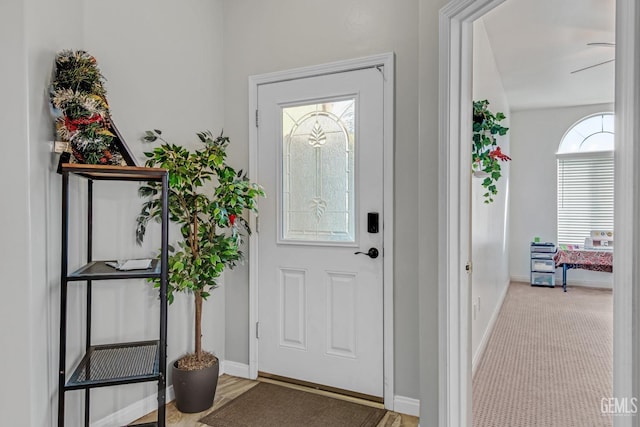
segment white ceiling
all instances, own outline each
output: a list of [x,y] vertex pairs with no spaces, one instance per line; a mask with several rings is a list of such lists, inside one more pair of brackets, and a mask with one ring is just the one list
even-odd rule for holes
[[589,42],[615,42],[615,0],[508,0],[487,14],[483,19],[507,96],[512,110],[609,103],[614,101],[614,62],[573,74],[572,71],[614,58],[615,49],[611,47],[587,46]]

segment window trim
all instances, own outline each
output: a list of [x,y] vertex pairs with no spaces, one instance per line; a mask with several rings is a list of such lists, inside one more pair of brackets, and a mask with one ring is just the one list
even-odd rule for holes
[[[564,133],[560,140],[558,147],[558,151],[556,152],[556,156],[573,155],[581,153],[593,153],[614,151],[614,149],[610,150],[586,151],[576,151],[560,152],[560,149],[565,139],[573,129],[581,123],[590,119],[594,117],[601,116],[609,115],[613,116],[615,124],[615,111],[603,111],[596,113],[590,114],[581,118],[570,125]],[[591,133],[582,140],[579,147],[589,138],[596,133]],[[606,131],[596,132],[597,133],[609,133],[615,136],[615,127],[613,132]]]
[[[556,239],[559,244],[568,244],[568,242],[560,241],[560,236],[569,233],[563,228],[565,232],[561,232],[560,221],[560,175],[563,161],[580,160],[588,161],[592,159],[597,160],[614,159],[615,141],[611,150],[585,151],[579,151],[559,152],[562,146],[566,137],[580,124],[594,117],[599,117],[607,115],[612,115],[615,121],[615,114],[611,112],[598,112],[584,117],[572,124],[564,134],[558,146],[558,152],[556,152]],[[596,134],[595,132],[585,136],[582,142],[578,145],[578,149],[580,149],[585,140]],[[610,133],[615,139],[615,132],[602,130],[598,133]],[[615,181],[613,181],[612,195],[615,195]],[[613,178],[615,178],[615,162],[612,167],[613,169]],[[610,221],[613,225],[613,216]]]

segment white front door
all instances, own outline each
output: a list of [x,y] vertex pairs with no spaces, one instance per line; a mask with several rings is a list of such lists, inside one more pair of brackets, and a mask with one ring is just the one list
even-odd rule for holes
[[258,182],[265,187],[267,198],[260,201],[257,280],[259,333],[258,371],[379,397],[383,396],[383,177],[383,74],[377,67],[358,70],[260,85],[258,89]]

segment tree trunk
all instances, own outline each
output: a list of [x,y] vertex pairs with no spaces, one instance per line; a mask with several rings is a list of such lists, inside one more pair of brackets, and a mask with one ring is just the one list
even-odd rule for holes
[[195,353],[199,361],[202,360],[202,334],[201,330],[202,326],[202,307],[203,299],[200,291],[196,291],[195,294]]

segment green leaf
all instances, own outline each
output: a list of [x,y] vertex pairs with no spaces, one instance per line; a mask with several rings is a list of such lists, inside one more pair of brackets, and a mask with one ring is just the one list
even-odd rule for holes
[[481,183],[482,187],[486,188],[487,192],[483,194],[486,203],[494,202],[492,196],[498,193],[496,183],[501,177],[501,169],[499,160],[490,156],[489,153],[499,147],[495,135],[503,136],[507,134],[508,128],[501,125],[499,122],[507,118],[502,112],[493,113],[488,109],[489,103],[488,99],[480,101],[473,101],[473,131],[471,148],[472,150],[472,170],[481,170],[490,174]]
[[[238,246],[244,233],[250,233],[242,214],[249,211],[257,212],[257,198],[265,196],[264,190],[258,184],[250,182],[242,171],[236,172],[234,168],[226,164],[226,149],[230,139],[222,134],[214,138],[210,131],[196,133],[199,141],[205,145],[192,151],[182,146],[164,141],[159,137],[161,130],[155,129],[145,133],[144,137],[151,141],[161,139],[163,143],[145,154],[149,168],[161,166],[169,171],[169,195],[168,199],[170,220],[178,226],[181,236],[170,250],[169,267],[168,301],[173,302],[175,292],[199,293],[206,299],[217,286],[215,280],[224,270],[233,268],[243,255]],[[136,220],[136,237],[142,238],[146,231],[146,225],[150,220],[159,221],[161,216],[161,195],[157,183],[144,183],[138,190],[144,201]],[[227,230],[230,214],[236,215],[236,226],[232,231]],[[159,285],[159,279],[153,279],[154,286]]]

